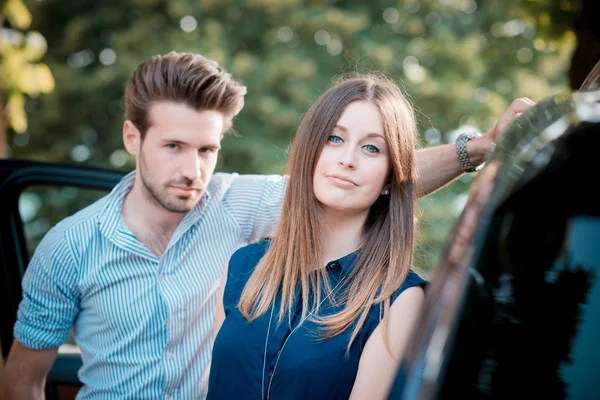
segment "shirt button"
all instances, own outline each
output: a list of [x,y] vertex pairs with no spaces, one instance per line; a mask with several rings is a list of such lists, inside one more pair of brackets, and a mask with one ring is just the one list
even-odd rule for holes
[[169,353],[168,354],[168,358],[172,360],[175,358],[175,354],[171,352]]
[[158,277],[158,278],[161,282],[164,278],[164,275],[162,274],[161,273]]
[[170,320],[165,319],[163,322],[163,323],[165,326],[168,325],[169,321]]
[[174,399],[170,396],[166,396],[166,400],[171,400]]

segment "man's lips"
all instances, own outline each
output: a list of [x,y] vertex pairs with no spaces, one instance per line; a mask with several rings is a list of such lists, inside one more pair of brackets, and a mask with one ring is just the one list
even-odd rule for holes
[[179,191],[186,193],[193,193],[193,192],[201,190],[202,189],[192,187],[182,186],[170,186],[173,188]]

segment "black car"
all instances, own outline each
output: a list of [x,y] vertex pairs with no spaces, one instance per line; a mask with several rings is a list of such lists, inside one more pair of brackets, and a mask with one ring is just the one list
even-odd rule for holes
[[597,186],[600,181],[600,62],[581,90],[545,99],[515,121],[505,134],[471,188],[468,200],[456,224],[427,290],[422,317],[414,333],[413,340],[403,360],[389,399],[600,399],[600,346],[596,342],[600,337],[600,193]]

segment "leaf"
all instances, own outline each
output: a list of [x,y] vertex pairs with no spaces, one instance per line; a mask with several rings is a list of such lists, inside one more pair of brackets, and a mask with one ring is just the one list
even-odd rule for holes
[[13,27],[21,29],[26,29],[30,27],[31,21],[31,14],[27,8],[21,0],[7,0],[4,6],[3,12],[6,17]]
[[15,132],[19,133],[23,133],[27,128],[27,118],[24,109],[25,100],[23,95],[19,93],[15,92],[9,96],[7,104],[7,113],[9,125]]

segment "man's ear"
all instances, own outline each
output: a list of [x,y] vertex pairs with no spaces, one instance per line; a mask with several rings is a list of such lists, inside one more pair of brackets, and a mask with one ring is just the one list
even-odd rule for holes
[[141,133],[132,121],[126,120],[123,126],[123,139],[124,145],[128,153],[136,157],[139,154],[141,146]]

